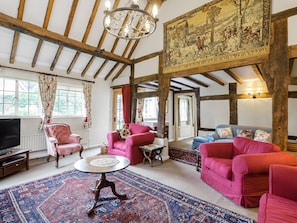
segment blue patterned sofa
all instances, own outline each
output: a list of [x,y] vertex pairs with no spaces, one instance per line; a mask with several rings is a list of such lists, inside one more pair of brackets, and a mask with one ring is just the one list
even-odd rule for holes
[[237,136],[241,136],[246,137],[260,141],[264,141],[271,142],[271,128],[255,127],[250,126],[232,125],[224,124],[220,124],[215,128],[215,132],[211,134],[209,134],[205,136],[198,136],[193,139],[192,145],[192,149],[199,149],[199,147],[201,143],[214,142],[232,142],[234,137]]

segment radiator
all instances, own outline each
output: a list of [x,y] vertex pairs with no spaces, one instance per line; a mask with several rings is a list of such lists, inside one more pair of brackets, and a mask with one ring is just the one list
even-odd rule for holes
[[46,144],[46,140],[43,132],[41,132],[37,134],[27,135],[21,135],[20,144],[19,148],[26,149],[28,149],[33,152],[38,151],[44,151],[47,149]]

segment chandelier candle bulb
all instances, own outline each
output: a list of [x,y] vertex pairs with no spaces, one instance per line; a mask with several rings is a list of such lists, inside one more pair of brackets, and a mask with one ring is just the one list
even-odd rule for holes
[[158,13],[158,9],[156,5],[153,6],[152,14],[155,19]]
[[107,0],[105,3],[106,10],[108,10],[108,12],[111,8],[111,4],[109,0]]

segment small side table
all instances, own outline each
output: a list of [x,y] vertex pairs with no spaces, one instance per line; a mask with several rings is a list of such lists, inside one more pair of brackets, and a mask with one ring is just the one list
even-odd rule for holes
[[142,150],[144,157],[143,162],[144,164],[147,159],[149,161],[151,168],[153,165],[153,160],[156,159],[161,161],[161,163],[163,162],[162,157],[162,153],[164,146],[162,146],[155,144],[150,144],[148,145],[140,146],[138,147]]
[[288,140],[287,149],[289,151],[293,152],[297,152],[297,140]]

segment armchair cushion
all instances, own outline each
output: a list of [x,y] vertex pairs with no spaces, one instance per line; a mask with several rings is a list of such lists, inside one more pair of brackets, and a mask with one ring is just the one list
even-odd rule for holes
[[260,142],[244,137],[234,137],[233,141],[234,151],[234,156],[242,154],[249,154],[264,153],[280,151],[280,148],[272,143]]

